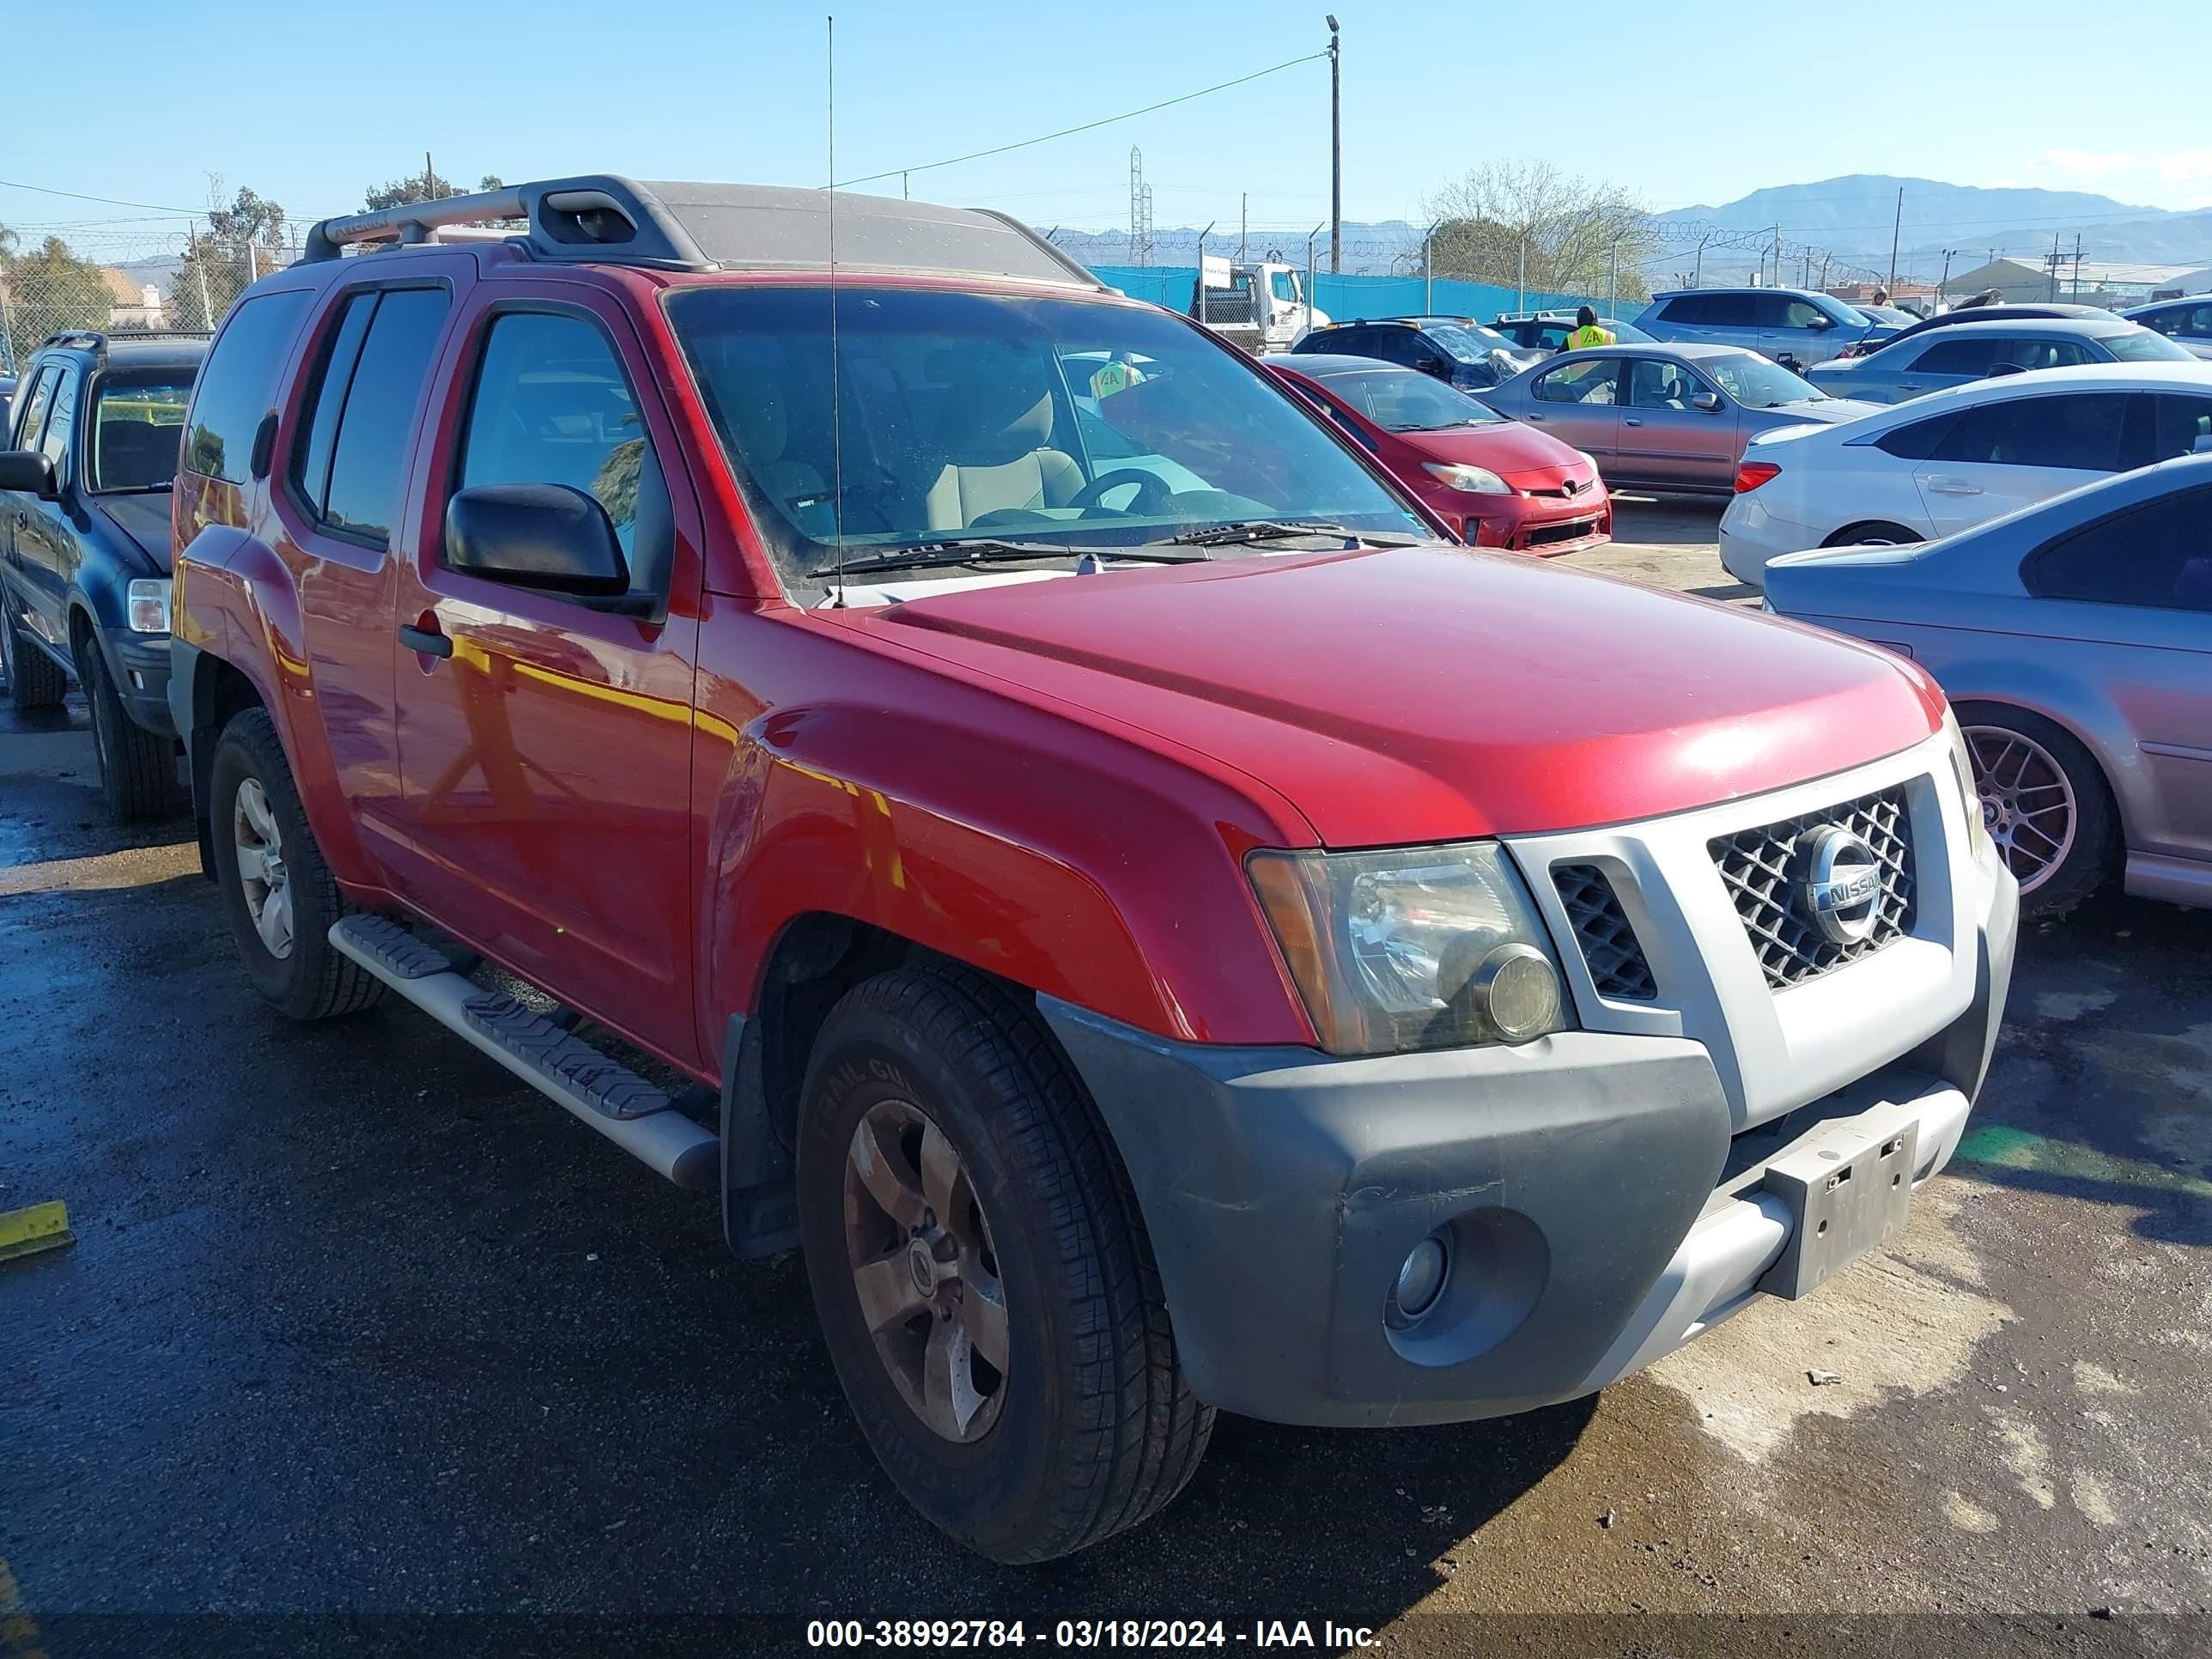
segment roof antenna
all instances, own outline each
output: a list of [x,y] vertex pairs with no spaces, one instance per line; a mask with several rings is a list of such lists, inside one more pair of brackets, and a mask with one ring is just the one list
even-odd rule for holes
[[830,330],[832,404],[833,495],[833,532],[836,538],[836,605],[846,605],[845,562],[846,551],[842,518],[842,424],[836,259],[834,82],[835,72],[835,14],[827,15],[827,70],[828,168],[830,198],[828,207]]

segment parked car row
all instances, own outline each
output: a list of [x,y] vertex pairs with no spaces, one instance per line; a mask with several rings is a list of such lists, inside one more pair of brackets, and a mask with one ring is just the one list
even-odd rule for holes
[[[890,1481],[936,1526],[996,1559],[1042,1561],[1142,1522],[1191,1478],[1219,1409],[1310,1425],[1455,1422],[1586,1395],[1650,1364],[1763,1294],[1804,1297],[1897,1228],[1966,1129],[2008,993],[2019,887],[1987,831],[1967,747],[1932,679],[1907,660],[1735,610],[1459,545],[1492,535],[1491,490],[1523,526],[1605,493],[1599,466],[1537,424],[1498,422],[1419,368],[1311,350],[1264,367],[1175,313],[1119,297],[1008,220],[900,201],[592,175],[392,209],[317,227],[302,263],[258,280],[226,316],[173,444],[171,707],[204,860],[250,982],[302,1020],[404,1002],[676,1184],[714,1192],[738,1253],[799,1248],[831,1367]],[[1616,390],[1531,405],[1610,410],[1612,453],[1662,414],[1723,430],[1819,395],[1750,351],[1635,343],[1530,364]],[[48,415],[8,462],[16,501],[103,478]],[[655,1057],[671,1088],[585,1040],[587,1029]],[[503,241],[438,240],[484,220],[520,227]]]

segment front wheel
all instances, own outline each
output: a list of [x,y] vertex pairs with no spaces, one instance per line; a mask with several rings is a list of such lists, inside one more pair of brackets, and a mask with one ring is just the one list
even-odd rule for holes
[[212,758],[210,808],[215,863],[224,905],[249,976],[264,997],[296,1019],[313,1020],[352,1012],[373,1005],[383,989],[380,982],[330,943],[327,932],[348,909],[314,841],[273,722],[265,710],[252,708],[236,715],[223,730]]
[[80,650],[80,673],[89,705],[95,755],[102,792],[110,811],[119,819],[129,821],[164,817],[175,809],[177,792],[173,743],[135,724],[125,709],[96,640],[86,637]]
[[831,1010],[814,1048],[803,1093],[797,1163],[800,1229],[810,1285],[831,1359],[865,1436],[899,1491],[933,1524],[993,1559],[1028,1564],[1072,1553],[1150,1516],[1178,1493],[1200,1462],[1214,1418],[1183,1381],[1156,1267],[1126,1180],[1079,1085],[1032,1012],[983,975],[949,967],[896,970],[856,986]]

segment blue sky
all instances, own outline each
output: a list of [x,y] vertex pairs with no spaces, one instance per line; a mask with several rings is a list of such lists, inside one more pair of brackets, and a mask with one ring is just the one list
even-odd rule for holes
[[[1929,9],[1963,21],[1911,21],[1916,7],[1824,4],[1790,9],[1727,0],[1557,6],[1333,0],[1345,31],[1346,218],[1416,218],[1437,185],[1486,160],[1531,156],[1627,185],[1659,210],[1857,171],[2087,190],[2162,208],[2212,205],[2212,137],[2201,80],[2212,55],[2212,3],[2172,0]],[[107,0],[32,0],[10,22],[14,82],[0,178],[173,209],[204,204],[210,173],[256,189],[302,217],[355,208],[365,186],[417,169],[426,147],[447,177],[524,179],[587,171],[813,185],[824,181],[823,3],[574,4],[557,0],[378,0],[343,8],[274,0],[203,0],[184,11]],[[1292,5],[838,0],[839,174],[917,166],[1187,93],[1321,47],[1328,0]],[[1254,226],[1303,232],[1328,212],[1328,65],[1316,61],[1179,107],[983,161],[913,175],[915,196],[1001,207],[1038,223],[1103,228],[1126,222],[1129,147],[1141,145],[1158,226],[1235,222],[1244,192]],[[31,232],[52,224],[94,253],[165,228],[160,214],[0,188],[0,221]],[[1586,22],[1593,45],[1570,48],[1572,20]],[[49,78],[34,72],[44,58],[76,66]]]

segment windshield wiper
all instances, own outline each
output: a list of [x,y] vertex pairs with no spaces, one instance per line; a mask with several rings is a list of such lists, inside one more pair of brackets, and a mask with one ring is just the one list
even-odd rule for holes
[[1174,553],[1151,547],[1115,548],[984,538],[951,539],[901,547],[866,558],[825,566],[809,573],[812,580],[822,580],[899,569],[1090,556],[1103,562],[1121,560],[1152,563],[1176,563],[1204,561],[1205,553]]
[[1362,532],[1340,525],[1326,521],[1254,520],[1206,527],[1165,538],[1158,545],[1190,545],[1205,547],[1310,536],[1336,536],[1387,545],[1411,545],[1422,538]]

